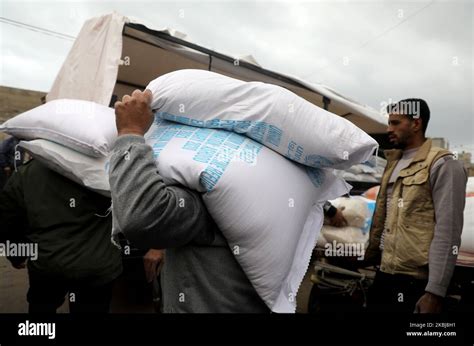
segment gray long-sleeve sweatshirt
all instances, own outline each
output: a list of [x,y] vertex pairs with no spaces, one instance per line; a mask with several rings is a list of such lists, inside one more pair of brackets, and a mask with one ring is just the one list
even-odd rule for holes
[[156,167],[152,153],[152,148],[146,144],[143,137],[135,135],[124,135],[117,139],[110,162],[109,177],[115,222],[127,238],[134,246],[145,249],[153,248],[166,250],[165,263],[161,273],[161,281],[163,296],[163,312],[171,312],[261,313],[270,311],[256,292],[233,255],[224,237],[208,213],[199,194],[184,187],[165,185]]

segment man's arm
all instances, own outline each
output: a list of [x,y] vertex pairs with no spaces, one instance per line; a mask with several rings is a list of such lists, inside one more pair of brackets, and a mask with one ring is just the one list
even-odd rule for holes
[[450,156],[445,156],[436,161],[433,166],[430,173],[430,182],[435,211],[436,221],[434,233],[429,252],[429,276],[428,283],[425,290],[430,294],[435,296],[434,299],[444,297],[449,286],[456,262],[460,244],[463,224],[463,214],[465,203],[465,191],[467,180],[467,175],[464,168],[461,163]]
[[151,147],[146,144],[143,136],[152,124],[153,118],[150,107],[151,93],[135,91],[131,96],[125,95],[122,101],[115,104],[116,120],[119,137],[116,142],[110,162],[109,177],[115,219],[118,226],[132,244],[141,248],[151,248],[162,249],[176,247],[183,245],[199,238],[206,238],[210,240],[212,228],[214,224],[197,192],[175,186],[166,186],[158,172],[153,156]]
[[136,135],[125,135],[118,138],[110,162],[109,175],[114,217],[120,229],[131,243],[140,248],[151,248],[162,249],[180,246],[189,242],[209,228],[211,223],[210,217],[197,193],[177,186],[166,186],[158,172],[152,153],[151,147],[145,143],[144,138]]
[[165,254],[165,250],[155,249],[151,249],[146,252],[143,258],[146,281],[149,283],[153,281],[157,276],[160,272],[163,266],[164,262]]

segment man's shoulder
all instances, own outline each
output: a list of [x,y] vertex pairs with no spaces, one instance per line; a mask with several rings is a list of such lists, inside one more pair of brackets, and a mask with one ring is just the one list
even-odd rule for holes
[[450,150],[443,148],[435,146],[431,146],[430,151],[437,154],[449,154],[453,155],[453,154]]
[[444,148],[433,146],[430,149],[429,155],[432,157],[431,166],[430,170],[432,171],[434,169],[449,160],[453,160],[454,158],[454,154],[450,151]]
[[467,171],[463,163],[459,160],[457,158],[455,154],[445,149],[442,148],[444,155],[439,154],[434,159],[430,168],[430,175],[436,175],[440,172],[451,172],[451,174],[460,174],[464,173],[467,177]]
[[34,160],[29,160],[29,161],[19,166],[12,169],[12,176],[8,179],[14,181],[15,181],[28,174],[31,169],[32,166],[33,168],[35,164],[32,161]]
[[16,168],[16,173],[17,171],[20,175],[25,176],[31,174],[37,175],[38,174],[43,171],[46,172],[49,170],[37,160],[33,158],[26,162]]
[[31,159],[22,164],[19,168],[25,167],[29,167],[37,165],[37,160],[36,160],[32,158]]

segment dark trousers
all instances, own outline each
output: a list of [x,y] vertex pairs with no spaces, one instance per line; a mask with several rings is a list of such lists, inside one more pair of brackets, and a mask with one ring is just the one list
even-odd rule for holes
[[30,286],[27,295],[27,300],[29,304],[29,313],[54,314],[59,307],[64,303],[66,297],[69,302],[69,307],[70,313],[108,313],[112,294],[113,281],[101,286],[91,286],[84,282],[74,282],[58,280],[44,280],[32,279],[30,276]]
[[413,313],[417,302],[425,292],[425,288],[427,284],[427,280],[419,280],[407,275],[396,274],[394,275],[377,271],[374,281],[368,292],[368,311],[373,312],[392,312]]

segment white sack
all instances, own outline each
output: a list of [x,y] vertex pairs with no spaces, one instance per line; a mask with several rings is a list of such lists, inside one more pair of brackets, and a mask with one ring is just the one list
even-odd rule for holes
[[330,201],[333,206],[337,208],[342,209],[342,213],[348,223],[348,226],[353,227],[364,229],[367,223],[371,216],[368,209],[367,203],[363,197],[353,197],[349,198],[345,197],[341,197],[334,200]]
[[461,242],[460,250],[467,252],[474,253],[474,196],[466,197],[466,202],[464,212],[464,221]]
[[324,248],[325,257],[356,257],[360,260],[364,259],[365,250],[368,244],[368,234],[363,234],[361,229],[356,227],[345,227],[339,228],[326,225],[322,227],[321,234],[318,240],[318,244]]
[[346,226],[348,227],[336,227],[332,226],[324,225],[321,230],[321,234],[327,242],[331,243],[333,242],[345,244],[357,243],[364,244],[364,250],[367,240],[368,242],[368,235],[364,235],[361,229],[356,227]]
[[106,172],[107,158],[93,158],[80,153],[58,144],[45,140],[39,139],[31,141],[20,141],[19,146],[23,148],[32,155],[33,158],[41,162],[54,171],[68,178],[73,181],[82,185],[105,196],[110,197],[110,188],[107,174]]
[[15,116],[0,125],[0,130],[18,138],[27,140],[38,139],[44,139],[60,144],[89,156],[96,157],[106,156],[114,144],[117,134],[114,109],[89,101],[66,99],[52,101]]
[[153,81],[146,87],[153,92],[152,108],[164,119],[189,125],[210,128],[219,128],[243,134],[295,161],[313,167],[327,167],[344,169],[369,159],[371,154],[378,145],[374,139],[350,122],[342,118],[314,105],[286,89],[275,85],[258,82],[245,82],[205,70],[180,70],[163,75]]
[[354,196],[349,198],[345,197],[341,197],[330,201],[334,207],[340,209],[348,224],[346,227],[335,227],[328,225],[323,226],[317,243],[319,247],[325,247],[328,243],[334,247],[333,244],[361,244],[361,250],[365,250],[369,236],[368,231],[371,223],[372,211],[370,210],[369,205],[372,201],[360,196]]
[[461,242],[460,250],[465,252],[474,253],[474,177],[469,177],[467,182],[466,191],[466,202],[464,210],[464,221]]
[[204,203],[226,238],[233,253],[259,295],[274,312],[295,312],[295,297],[306,270],[323,221],[321,202],[348,192],[348,185],[329,171],[298,165],[248,138],[228,131],[199,128],[157,120],[146,136],[146,142],[152,146],[157,162],[158,171],[172,183],[178,183],[203,193]]

